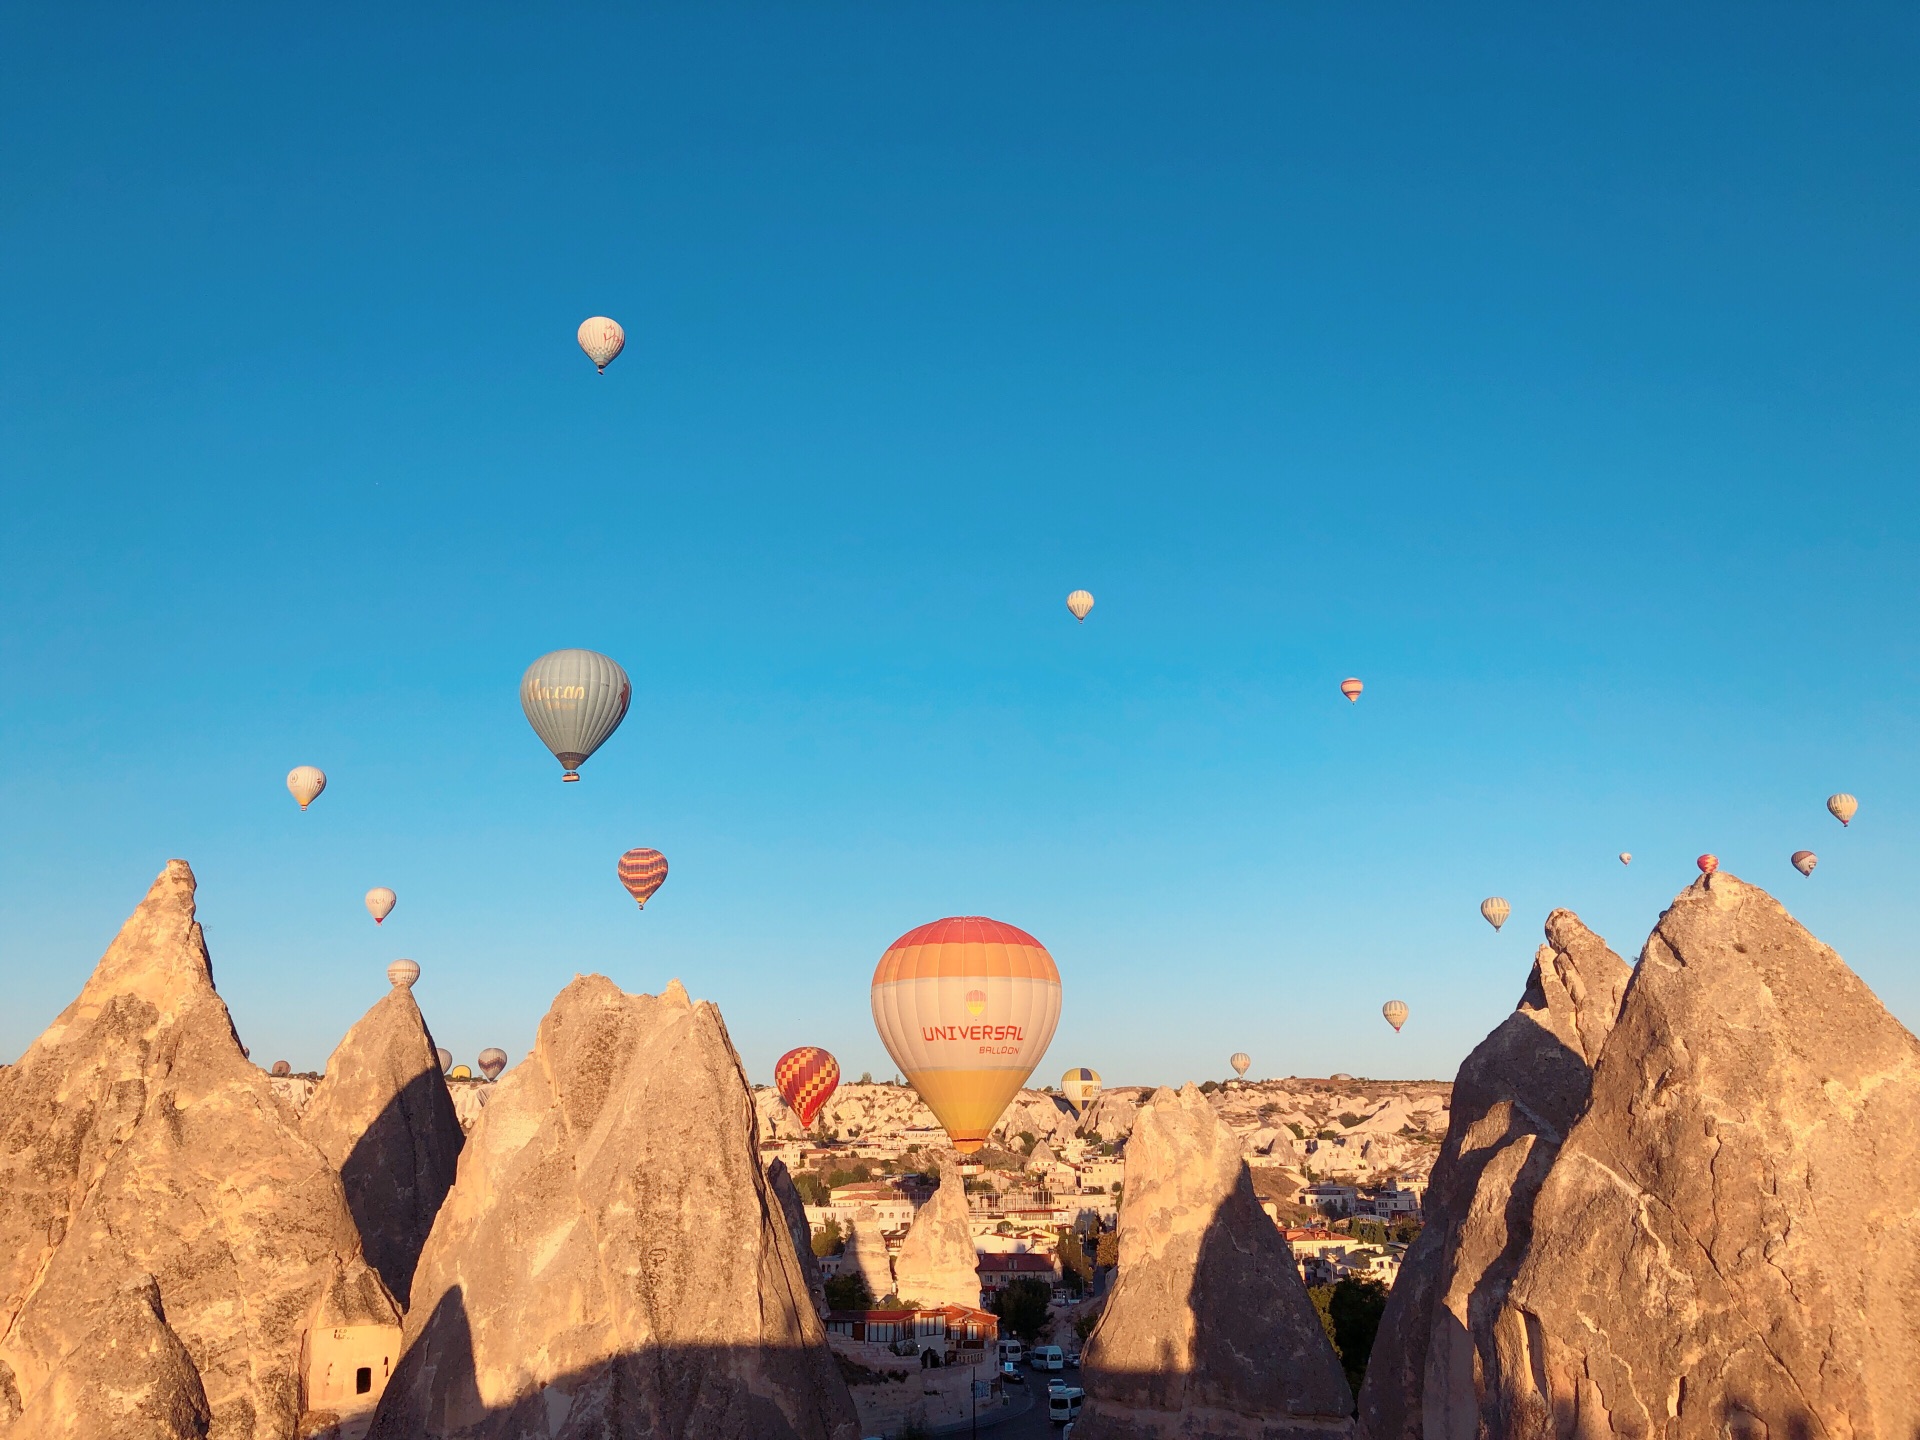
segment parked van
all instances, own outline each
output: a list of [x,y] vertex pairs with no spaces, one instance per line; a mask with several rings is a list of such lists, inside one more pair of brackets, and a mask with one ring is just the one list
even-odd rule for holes
[[1023,1355],[1021,1342],[1017,1339],[1001,1339],[998,1343],[998,1359],[1003,1363],[1012,1363],[1017,1365],[1022,1361]]
[[1057,1424],[1065,1424],[1077,1419],[1084,1397],[1084,1390],[1077,1387],[1064,1387],[1051,1390],[1048,1402],[1048,1419]]
[[1056,1345],[1035,1346],[1031,1354],[1031,1367],[1038,1371],[1058,1372],[1064,1369],[1064,1356],[1062,1348]]

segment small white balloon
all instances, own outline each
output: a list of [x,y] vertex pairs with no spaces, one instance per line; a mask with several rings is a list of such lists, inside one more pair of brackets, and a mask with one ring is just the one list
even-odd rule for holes
[[624,330],[616,321],[603,316],[595,316],[583,321],[577,330],[577,340],[582,350],[596,366],[598,372],[603,374],[606,367],[622,352],[625,342]]
[[309,805],[327,787],[327,777],[318,767],[307,765],[296,766],[289,772],[286,779],[287,788],[298,803],[301,810],[305,811]]
[[420,976],[421,968],[416,961],[402,958],[393,962],[387,967],[386,974],[390,984],[397,988],[411,988]]
[[385,887],[375,887],[366,893],[364,903],[376,924],[382,923],[397,903],[397,896],[392,889]]

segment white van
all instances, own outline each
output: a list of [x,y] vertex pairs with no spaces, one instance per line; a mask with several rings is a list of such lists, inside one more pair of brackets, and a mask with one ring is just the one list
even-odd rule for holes
[[1064,1369],[1064,1354],[1062,1348],[1056,1345],[1035,1346],[1031,1354],[1031,1367],[1037,1371],[1059,1372]]
[[1077,1419],[1084,1397],[1084,1391],[1076,1387],[1064,1387],[1051,1390],[1048,1402],[1048,1419],[1057,1424],[1065,1424]]
[[1017,1364],[1021,1363],[1023,1355],[1021,1342],[1017,1339],[1001,1339],[998,1343],[998,1358],[1001,1362]]

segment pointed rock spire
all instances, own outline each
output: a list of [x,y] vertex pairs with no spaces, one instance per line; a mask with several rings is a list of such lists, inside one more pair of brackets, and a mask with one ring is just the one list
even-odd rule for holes
[[930,1307],[951,1304],[979,1309],[981,1299],[978,1260],[963,1179],[953,1165],[941,1165],[941,1181],[933,1197],[917,1211],[894,1262],[894,1290],[904,1301]]

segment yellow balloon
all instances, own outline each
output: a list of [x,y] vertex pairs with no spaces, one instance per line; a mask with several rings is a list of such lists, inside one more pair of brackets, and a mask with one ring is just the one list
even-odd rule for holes
[[1511,913],[1511,907],[1507,901],[1499,897],[1490,897],[1482,902],[1479,913],[1498,931]]
[[1066,601],[1067,607],[1077,621],[1083,622],[1096,603],[1091,593],[1081,588],[1070,593]]
[[447,1072],[447,1079],[472,1079],[472,1074],[471,1070],[466,1064],[458,1064]]
[[1844,792],[1831,795],[1827,802],[1828,810],[1845,826],[1849,825],[1858,808],[1858,800],[1852,795]]
[[1097,1072],[1085,1067],[1077,1067],[1064,1073],[1061,1080],[1061,1091],[1072,1107],[1076,1115],[1083,1114],[1087,1106],[1101,1091],[1101,1078]]
[[1397,1033],[1401,1029],[1410,1011],[1405,1002],[1398,1000],[1391,1000],[1382,1005],[1382,1013],[1384,1017]]
[[982,917],[954,917],[924,925],[899,938],[882,956],[873,977],[870,998],[876,1027],[893,1060],[947,1132],[956,1150],[965,1155],[981,1148],[998,1119],[1045,1052],[1058,1021],[1062,988],[1054,960],[1036,939],[1016,927]]

